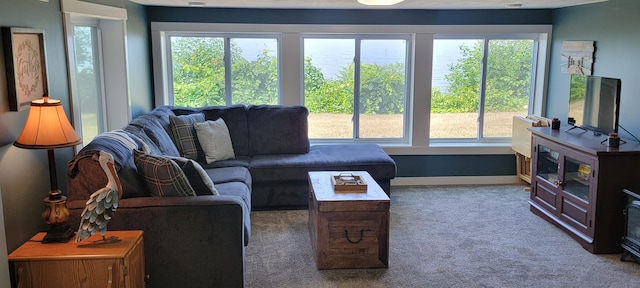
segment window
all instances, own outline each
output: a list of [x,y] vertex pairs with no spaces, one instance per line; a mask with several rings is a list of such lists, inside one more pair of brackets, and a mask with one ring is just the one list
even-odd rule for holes
[[407,68],[408,56],[407,58],[408,37],[397,39],[372,38],[342,36],[341,38],[313,36],[306,35],[304,39],[304,105],[310,110],[309,123],[309,134],[311,139],[384,139],[403,138],[405,131],[405,114]]
[[76,100],[78,103],[78,109],[80,113],[80,124],[82,139],[83,143],[89,143],[94,137],[103,132],[105,132],[106,126],[104,119],[104,94],[102,74],[102,68],[100,48],[101,46],[98,27],[91,25],[73,25],[74,52],[75,66],[72,70],[75,71],[76,83]]
[[531,36],[516,37],[509,35],[495,38],[473,36],[466,38],[459,37],[451,38],[444,36],[434,38],[430,138],[484,139],[511,137],[512,119],[515,115],[526,116],[529,112],[530,101],[533,97],[533,75],[536,68],[535,53],[537,43]]
[[173,104],[177,106],[196,107],[211,105],[256,104],[278,104],[278,61],[277,57],[278,45],[278,38],[246,37],[238,37],[199,35],[177,34],[168,36],[171,68]]

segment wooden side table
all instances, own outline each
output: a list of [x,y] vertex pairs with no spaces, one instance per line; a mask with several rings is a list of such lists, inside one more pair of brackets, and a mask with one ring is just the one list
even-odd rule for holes
[[103,241],[99,233],[76,244],[73,238],[69,243],[41,243],[45,233],[38,233],[8,256],[12,275],[12,286],[17,287],[111,287],[144,287],[144,252],[142,231],[107,231],[107,241]]

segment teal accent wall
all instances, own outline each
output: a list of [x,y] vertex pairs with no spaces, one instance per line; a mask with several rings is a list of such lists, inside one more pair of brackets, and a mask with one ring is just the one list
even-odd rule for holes
[[515,175],[514,168],[516,164],[514,155],[507,155],[392,155],[391,157],[396,161],[398,177],[441,177],[464,176],[500,176]]
[[503,10],[499,9],[485,10],[403,10],[397,9],[391,10],[377,9],[359,10],[355,9],[349,10],[325,9],[257,9],[215,8],[169,7],[150,6],[147,8],[149,21],[156,22],[189,22],[212,23],[253,23],[276,24],[345,24],[436,25],[482,25],[551,24],[551,10],[545,9],[528,10],[524,9],[515,9]]
[[[553,12],[553,27],[552,50],[549,77],[547,112],[547,117],[557,117],[566,121],[568,110],[570,76],[561,72],[561,63],[562,45],[564,41],[575,40],[594,40],[596,48],[593,70],[594,75],[603,76],[621,79],[622,84],[621,93],[620,125],[640,139],[640,75],[639,71],[640,61],[638,54],[640,43],[640,1],[634,0],[610,0],[601,3],[558,9]],[[620,136],[632,139],[628,133],[620,128]]]
[[132,117],[133,119],[151,110],[154,106],[153,79],[151,59],[151,50],[150,27],[147,19],[145,7],[135,3],[127,1],[126,6],[128,18],[126,25],[127,29],[128,69],[130,105]]

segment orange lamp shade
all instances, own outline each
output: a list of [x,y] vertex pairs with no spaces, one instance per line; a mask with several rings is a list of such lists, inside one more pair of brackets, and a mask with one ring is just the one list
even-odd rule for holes
[[41,99],[32,101],[28,117],[22,132],[14,144],[16,147],[31,149],[50,149],[74,146],[81,143],[81,139],[71,125],[59,100],[47,98],[46,96]]

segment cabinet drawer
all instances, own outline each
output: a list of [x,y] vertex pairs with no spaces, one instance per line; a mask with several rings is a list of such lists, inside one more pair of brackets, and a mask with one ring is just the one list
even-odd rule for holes
[[535,186],[532,192],[532,199],[537,202],[541,204],[545,205],[545,208],[551,211],[556,211],[556,199],[557,194],[556,192],[537,181],[536,180]]
[[587,231],[588,225],[588,213],[587,209],[576,203],[567,198],[563,197],[562,201],[562,205],[561,214],[565,219],[569,220],[568,222],[573,226],[579,229],[584,233],[588,232]]
[[23,261],[14,263],[16,287],[48,287],[55,288],[78,287],[125,287],[123,271],[122,259],[109,259],[91,260],[77,259],[75,260],[61,260]]

